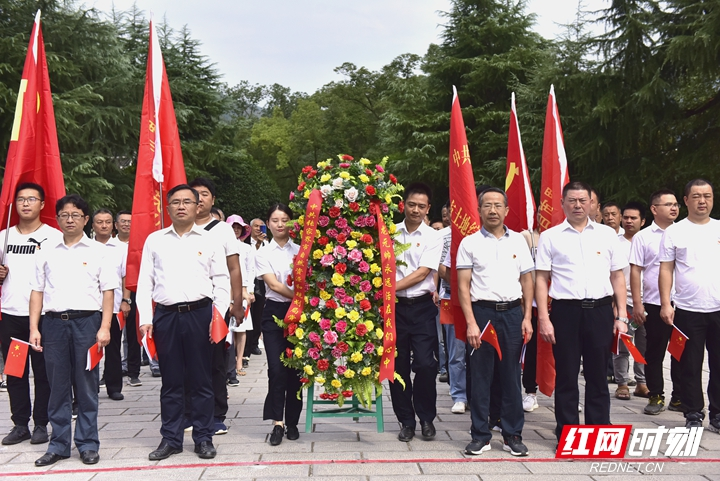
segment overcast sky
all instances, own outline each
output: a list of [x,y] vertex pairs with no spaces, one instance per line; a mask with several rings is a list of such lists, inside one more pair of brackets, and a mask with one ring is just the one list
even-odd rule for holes
[[[160,20],[165,15],[170,26],[177,29],[187,24],[193,37],[202,43],[201,52],[212,60],[228,85],[234,85],[242,80],[262,84],[278,83],[294,90],[311,93],[326,83],[342,79],[332,70],[346,61],[375,71],[402,53],[425,54],[430,43],[438,43],[444,19],[439,12],[449,10],[450,0],[206,0],[201,2],[193,0],[80,0],[86,5],[108,12],[115,6],[116,10],[128,10],[135,2],[140,9]],[[547,38],[553,38],[564,31],[558,24],[571,22],[577,10],[578,0],[528,0],[528,10],[538,15],[536,30]],[[582,0],[585,10],[594,10],[606,7],[610,0]]]

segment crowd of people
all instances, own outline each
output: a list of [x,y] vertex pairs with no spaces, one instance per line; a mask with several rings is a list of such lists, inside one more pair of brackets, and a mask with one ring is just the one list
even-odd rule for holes
[[[707,347],[710,370],[708,386],[709,430],[720,433],[720,287],[715,274],[720,268],[720,222],[710,217],[714,190],[708,181],[697,179],[687,183],[683,197],[689,216],[678,223],[679,204],[673,191],[659,190],[650,197],[651,225],[644,203],[599,205],[597,193],[583,182],[569,182],[561,192],[565,222],[544,231],[513,232],[504,224],[509,208],[505,191],[484,185],[477,189],[481,230],[461,240],[455,261],[458,300],[467,324],[466,343],[457,338],[454,324],[440,324],[439,304],[451,298],[451,211],[445,204],[440,221],[429,221],[432,189],[418,182],[404,189],[404,220],[397,225],[396,241],[410,246],[398,256],[396,279],[396,371],[406,383],[390,383],[391,404],[400,426],[399,441],[413,440],[418,422],[423,440],[435,438],[437,382],[449,382],[453,413],[471,412],[471,440],[465,452],[476,455],[491,449],[492,430],[502,432],[503,449],[515,456],[529,455],[521,437],[526,413],[537,408],[536,358],[538,337],[552,345],[556,371],[555,403],[556,435],[559,439],[564,426],[579,424],[583,409],[585,424],[610,424],[610,382],[616,382],[615,398],[629,400],[631,385],[635,396],[649,398],[644,414],[655,415],[666,409],[684,412],[686,427],[704,426],[705,406],[701,373]],[[23,377],[8,376],[7,387],[14,427],[1,441],[5,446],[25,442],[49,445],[34,465],[46,467],[70,456],[75,422],[74,442],[83,464],[99,463],[98,394],[102,385],[111,400],[123,401],[123,385],[139,386],[143,355],[138,339],[155,342],[157,359],[149,358],[152,376],[161,377],[161,442],[148,459],[161,460],[183,451],[183,434],[191,430],[197,456],[205,460],[216,457],[213,436],[227,433],[228,389],[238,385],[252,356],[260,355],[261,334],[268,365],[268,389],[262,418],[271,422],[270,445],[299,438],[298,424],[303,406],[299,373],[281,363],[281,355],[291,345],[273,318],[284,318],[293,297],[293,287],[286,282],[299,247],[289,236],[288,222],[296,215],[284,204],[273,204],[264,218],[246,223],[239,214],[227,216],[215,206],[215,186],[210,180],[199,178],[168,190],[165,203],[172,224],[149,235],[143,247],[135,294],[125,286],[132,213],[99,209],[91,214],[88,204],[78,195],[66,195],[55,204],[59,231],[39,220],[45,197],[42,185],[18,184],[13,201],[20,221],[10,228],[0,270],[2,293],[0,339],[5,360],[12,337],[30,343],[29,358]],[[674,326],[688,336],[682,358],[671,362],[672,394],[666,406],[663,363]],[[617,331],[630,334],[648,364],[631,363],[628,349],[610,352]],[[215,312],[229,325],[231,345],[212,341],[210,326]],[[86,368],[87,351],[104,349],[104,370]],[[500,348],[482,340],[487,329],[493,329]],[[585,404],[580,406],[578,377],[585,378]],[[29,369],[33,371],[34,397],[30,395]]]

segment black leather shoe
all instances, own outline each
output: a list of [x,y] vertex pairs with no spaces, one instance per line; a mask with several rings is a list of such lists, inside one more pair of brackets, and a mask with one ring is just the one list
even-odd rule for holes
[[211,441],[204,441],[195,445],[194,453],[198,454],[198,458],[207,459],[213,459],[216,455],[216,450],[213,445]]
[[436,434],[436,430],[432,422],[421,421],[422,435],[425,440],[430,440],[434,438]]
[[159,368],[151,368],[151,373],[152,377],[161,377],[161,372]]
[[398,436],[398,440],[402,442],[407,442],[411,441],[414,437],[415,433],[415,429],[413,427],[402,425],[401,430]]
[[53,464],[60,460],[69,458],[69,456],[63,456],[53,453],[47,453],[35,461],[35,466],[39,467],[48,466]]
[[40,444],[47,443],[49,439],[48,435],[47,426],[36,426],[33,431],[30,443],[33,444]]
[[287,426],[286,429],[286,435],[288,440],[294,440],[292,441],[299,439],[299,431],[297,427],[298,426]]
[[124,395],[122,393],[118,392],[114,392],[109,394],[108,395],[108,396],[111,400],[120,401],[124,399]]
[[89,465],[98,463],[100,458],[98,451],[88,450],[80,453],[80,458],[83,464]]
[[275,446],[281,444],[284,434],[284,427],[281,425],[274,425],[273,430],[270,435],[269,441],[270,445]]
[[31,435],[27,426],[14,426],[8,435],[2,439],[2,445],[14,445],[26,440],[31,439]]
[[252,355],[258,355],[256,356],[262,355],[262,351],[259,347],[255,347],[251,352]]
[[158,448],[152,452],[148,456],[149,460],[154,461],[166,459],[172,455],[181,453],[184,450],[181,448],[172,448],[166,441],[162,441]]

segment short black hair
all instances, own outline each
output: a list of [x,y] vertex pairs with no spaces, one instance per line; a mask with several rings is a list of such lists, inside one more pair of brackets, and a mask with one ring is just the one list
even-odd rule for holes
[[591,197],[591,193],[593,189],[590,185],[584,182],[580,181],[572,181],[567,184],[563,187],[562,194],[562,198],[564,199],[570,190],[583,190],[587,191],[589,197]]
[[506,192],[496,187],[489,187],[479,194],[478,199],[478,207],[482,204],[481,200],[485,194],[490,193],[497,193],[502,194],[503,198],[504,198],[505,206],[507,207],[509,203],[508,200]]
[[71,204],[82,211],[84,216],[90,216],[90,209],[88,203],[81,197],[77,194],[70,194],[63,197],[56,202],[55,210],[57,216],[60,212],[66,205]]
[[123,215],[131,215],[132,217],[132,212],[127,210],[121,210],[116,214],[115,219],[117,221],[119,221],[120,216]]
[[274,212],[279,210],[286,214],[290,219],[293,219],[294,215],[292,210],[286,205],[282,203],[273,203],[268,211],[266,219],[269,219]]
[[168,191],[166,198],[167,202],[169,202],[171,197],[177,192],[183,190],[191,190],[195,198],[196,202],[199,202],[199,193],[193,188],[187,184],[179,184]]
[[427,184],[420,182],[412,182],[405,190],[404,199],[406,202],[410,195],[415,194],[422,194],[428,196],[428,203],[430,203],[432,199],[432,190]]
[[636,201],[628,201],[622,209],[622,215],[624,215],[625,211],[629,209],[638,211],[641,219],[645,219],[646,215],[646,208],[644,204],[640,202]]
[[663,195],[671,195],[677,198],[675,192],[669,189],[665,188],[658,190],[651,194],[650,199],[650,205],[655,205]]
[[700,186],[709,185],[713,190],[713,188],[712,184],[708,181],[704,179],[700,178],[699,178],[692,180],[686,184],[684,191],[684,197],[688,197],[693,186]]
[[431,219],[430,224],[431,225],[435,223],[442,223],[442,219],[436,218],[435,219]]
[[93,212],[91,220],[94,222],[95,217],[100,214],[110,214],[110,215],[112,219],[112,213],[109,209],[105,208],[99,208]]
[[30,182],[25,182],[18,184],[15,190],[15,198],[21,190],[30,189],[36,190],[38,192],[40,200],[43,201],[45,200],[45,192],[42,186],[36,183]]
[[211,214],[214,214],[220,216],[220,211],[217,207],[213,206],[212,208],[211,206]]
[[492,187],[492,186],[485,184],[479,184],[475,186],[476,197],[478,197],[479,199],[480,194],[481,194],[488,189]]
[[197,177],[189,183],[189,186],[193,188],[198,187],[206,187],[211,193],[212,197],[216,197],[216,187],[214,183],[209,179],[201,177]]
[[612,201],[609,201],[602,205],[601,210],[601,211],[609,207],[616,207],[619,211],[620,209],[620,207],[618,203]]

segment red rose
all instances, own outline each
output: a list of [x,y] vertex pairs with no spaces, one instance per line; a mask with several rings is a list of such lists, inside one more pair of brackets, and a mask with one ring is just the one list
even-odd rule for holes
[[312,170],[307,174],[308,179],[310,179],[316,176],[317,172],[316,170]]
[[312,171],[312,167],[309,165],[306,166],[302,168],[302,173],[307,173],[311,171]]
[[393,174],[389,174],[389,178],[390,180],[393,184],[397,184],[397,179]]
[[365,172],[368,176],[372,176],[373,174],[372,170],[366,168],[365,171]]
[[339,245],[340,244],[344,243],[347,239],[347,237],[344,233],[340,233],[336,238],[336,239]]
[[352,202],[347,206],[349,207],[351,211],[356,212],[359,210],[359,204],[356,202]]
[[333,168],[332,165],[328,165],[323,169],[326,170],[331,170]]
[[[337,344],[337,348],[341,350],[341,352],[345,353],[349,350],[349,346],[346,342],[342,341]],[[363,324],[362,324],[363,326],[365,325]]]
[[289,236],[294,239],[295,238],[297,237],[297,233],[293,230],[290,230],[289,232]]
[[367,327],[365,324],[361,323],[356,326],[356,334],[359,336],[364,336],[366,333],[367,335]]
[[331,218],[338,218],[341,212],[340,208],[336,206],[334,206],[330,208],[328,213]]
[[319,361],[318,359],[317,366],[319,371],[326,371],[329,367],[329,361],[325,359],[320,359]]
[[364,311],[369,311],[371,308],[371,304],[368,299],[363,299],[360,303],[360,308]]
[[286,282],[287,285],[291,287],[293,284],[293,280],[292,275],[289,274],[287,277]]
[[352,161],[355,159],[352,156],[348,155],[343,155],[341,159],[347,161]]
[[301,182],[298,186],[297,190],[300,191],[301,191],[305,188],[306,184],[305,182]]
[[346,390],[341,392],[341,394],[345,397],[352,397],[353,395],[353,394],[352,390]]
[[331,309],[335,309],[339,306],[338,305],[335,300],[331,299],[328,299],[330,300],[326,301],[326,308]]
[[345,273],[347,269],[347,267],[345,263],[339,263],[335,265],[335,270],[338,274],[342,274],[341,275]]
[[375,203],[371,203],[368,209],[368,212],[373,215],[375,215],[377,212],[378,207],[377,206]]
[[365,234],[361,237],[361,241],[368,244],[372,244],[373,243],[373,239],[371,235],[369,234]]
[[322,236],[317,240],[318,244],[323,246],[327,245],[329,241],[328,237],[324,236]]
[[324,280],[317,282],[317,286],[320,290],[324,290],[326,288],[327,282]]
[[301,378],[300,379],[301,383],[304,384],[308,383],[309,379],[304,377],[303,377]]
[[292,358],[293,353],[292,349],[288,348],[286,348],[285,353],[287,358]]
[[294,335],[295,332],[297,328],[297,324],[295,323],[292,323],[288,324],[288,335]]
[[404,203],[403,201],[399,201],[398,205],[398,209],[400,213],[403,213],[404,211]]
[[366,186],[365,190],[368,195],[372,196],[376,194],[376,191],[374,187],[370,185],[369,185],[367,186]]

